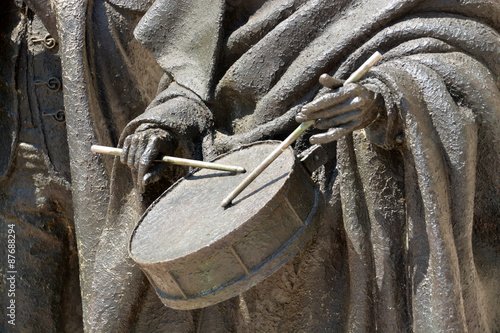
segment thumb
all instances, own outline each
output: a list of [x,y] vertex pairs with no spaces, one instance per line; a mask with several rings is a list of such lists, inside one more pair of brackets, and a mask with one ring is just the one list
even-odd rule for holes
[[333,89],[335,89],[339,88],[343,85],[345,81],[343,80],[337,79],[325,73],[326,74],[322,74],[319,79],[319,83],[326,87]]
[[155,163],[154,167],[148,172],[144,175],[141,182],[143,187],[144,187],[152,183],[159,181],[164,171],[165,167],[165,163],[164,163],[158,162],[160,163]]

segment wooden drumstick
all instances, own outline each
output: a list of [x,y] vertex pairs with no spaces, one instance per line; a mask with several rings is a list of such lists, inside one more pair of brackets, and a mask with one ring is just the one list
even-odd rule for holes
[[[303,123],[296,129],[267,157],[222,201],[220,206],[225,207],[230,204],[235,197],[239,194],[261,173],[307,129],[314,124],[314,120]],[[344,83],[344,84],[356,82],[383,56],[377,51],[364,63],[353,73],[350,76]]]
[[[234,172],[238,174],[241,173],[245,173],[246,171],[243,167],[237,166],[232,166],[219,164],[215,163],[189,159],[175,157],[169,156],[161,156],[159,161],[165,162],[177,165],[188,166],[202,168],[212,169],[217,170]],[[91,145],[91,151],[93,152],[111,155],[120,156],[123,149],[104,146],[96,145]]]

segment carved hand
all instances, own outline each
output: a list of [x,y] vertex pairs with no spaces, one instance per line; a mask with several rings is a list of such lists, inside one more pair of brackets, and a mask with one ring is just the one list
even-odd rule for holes
[[[310,139],[311,144],[321,144],[335,141],[355,130],[363,128],[371,124],[376,118],[383,103],[382,97],[362,85],[354,83],[349,83],[324,95],[303,106],[301,110],[296,117],[296,121],[303,122],[315,120],[315,127],[319,129],[328,130],[324,133],[313,135]],[[324,86],[330,88],[339,87],[342,81],[333,78],[324,73],[320,78],[319,82]]]
[[144,192],[145,186],[157,181],[160,179],[165,167],[165,163],[157,163],[153,165],[154,160],[160,155],[172,155],[177,147],[178,143],[174,135],[167,131],[159,128],[152,128],[141,130],[140,126],[135,133],[126,137],[124,142],[123,149],[120,159],[122,163],[127,164],[133,171],[137,173],[137,185],[140,192]]

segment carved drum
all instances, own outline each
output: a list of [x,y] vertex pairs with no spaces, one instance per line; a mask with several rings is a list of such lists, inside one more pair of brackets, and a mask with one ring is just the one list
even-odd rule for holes
[[[174,309],[193,309],[207,306],[226,300],[247,290],[272,274],[297,253],[317,229],[324,204],[322,196],[306,171],[296,159],[292,149],[288,148],[233,201],[232,205],[223,209],[220,205],[221,200],[244,179],[245,174],[235,175],[222,171],[202,169],[188,175],[169,188],[145,212],[132,234],[129,246],[130,255],[146,274],[164,304]],[[214,162],[231,165],[239,165],[251,171],[277,147],[277,142],[265,141],[246,146],[217,158]]]

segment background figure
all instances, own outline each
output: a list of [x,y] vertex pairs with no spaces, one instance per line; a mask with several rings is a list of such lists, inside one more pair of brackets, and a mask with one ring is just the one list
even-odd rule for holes
[[[15,300],[16,309],[15,326],[9,324],[5,316],[0,325],[1,332],[75,332],[82,331],[81,299],[78,278],[78,260],[74,230],[68,152],[62,91],[60,59],[58,45],[48,32],[39,18],[26,8],[19,8],[10,0],[2,10],[1,19],[1,51],[0,143],[0,219],[3,230],[1,252],[4,261],[0,267],[2,279],[0,290],[1,303],[4,315],[11,299]],[[7,229],[10,224],[14,224],[15,238],[15,269],[9,269],[7,262]],[[9,296],[10,283],[6,283],[7,271],[15,271],[15,295]]]
[[[150,1],[106,0],[89,1],[77,0],[36,1],[26,0],[25,4],[39,16],[60,47],[64,101],[70,162],[75,228],[78,248],[83,317],[85,330],[115,331],[106,321],[102,322],[105,328],[94,327],[91,318],[114,308],[114,302],[103,305],[98,300],[100,291],[120,285],[111,280],[100,279],[99,271],[113,272],[114,267],[107,264],[106,256],[126,258],[126,249],[111,252],[98,251],[102,233],[116,232],[120,235],[121,227],[105,222],[111,197],[121,204],[131,202],[124,211],[127,217],[123,222],[136,221],[138,215],[149,200],[166,187],[178,176],[175,170],[167,171],[160,181],[150,187],[151,196],[137,195],[129,191],[133,183],[132,175],[126,166],[116,172],[118,180],[111,194],[109,184],[113,175],[114,158],[93,153],[89,150],[92,144],[116,146],[121,132],[130,121],[140,115],[155,96],[163,72],[154,58],[133,36],[133,30],[145,11],[151,5]],[[127,311],[137,311],[136,301],[142,302],[146,279],[141,275],[139,281],[120,291],[124,295],[130,293],[137,296],[133,302],[120,302],[126,296],[118,297],[116,304],[124,304]],[[152,293],[150,299],[160,307],[162,302]],[[97,254],[103,262],[95,268]],[[112,318],[111,322],[121,325],[120,318]],[[126,283],[127,275],[115,276]],[[165,318],[169,318],[168,311],[163,313]],[[106,245],[114,249],[113,242]],[[128,324],[134,318],[126,320]]]

